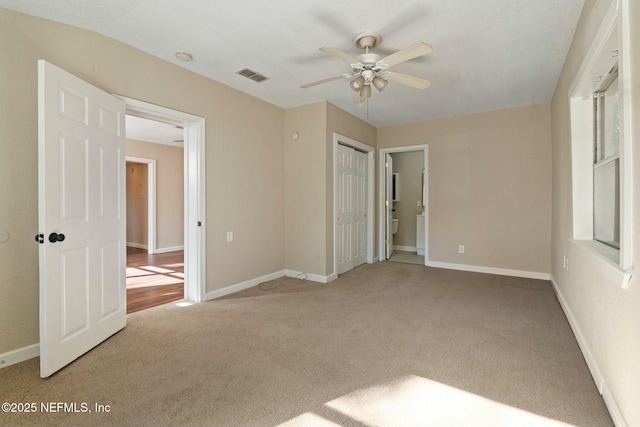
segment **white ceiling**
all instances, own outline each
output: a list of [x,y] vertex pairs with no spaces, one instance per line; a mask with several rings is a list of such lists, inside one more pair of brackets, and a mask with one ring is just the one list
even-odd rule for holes
[[173,125],[159,122],[134,116],[126,115],[126,135],[128,139],[132,139],[180,147],[184,147],[184,130]]
[[[243,0],[233,1],[211,0],[0,0],[0,6],[95,31],[130,45],[281,107],[288,108],[325,100],[377,126],[384,126],[531,104],[549,102],[555,88],[584,0],[371,0],[364,2],[337,0]],[[433,45],[433,54],[396,66],[392,70],[432,80],[432,86],[423,92],[391,82],[383,93],[375,93],[367,105],[356,105],[347,80],[339,80],[306,89],[298,88],[302,84],[351,71],[348,64],[319,51],[319,47],[336,47],[356,56],[362,52],[352,44],[353,35],[363,31],[377,31],[383,35],[383,42],[373,51],[385,55],[422,41]],[[246,66],[271,78],[263,83],[256,83],[235,73]],[[180,50],[193,54],[194,62],[182,63],[174,56]]]

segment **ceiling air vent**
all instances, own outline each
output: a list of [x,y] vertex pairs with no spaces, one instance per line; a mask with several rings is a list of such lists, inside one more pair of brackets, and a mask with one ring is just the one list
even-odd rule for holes
[[269,79],[269,77],[254,71],[247,68],[245,68],[237,72],[237,74],[239,74],[252,80],[259,83]]

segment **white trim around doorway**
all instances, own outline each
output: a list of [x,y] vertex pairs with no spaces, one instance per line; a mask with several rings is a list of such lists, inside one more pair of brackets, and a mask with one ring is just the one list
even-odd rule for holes
[[385,198],[385,181],[386,177],[384,173],[385,165],[384,165],[386,154],[390,154],[404,152],[417,152],[422,151],[424,156],[424,167],[425,171],[424,182],[424,191],[423,195],[424,199],[425,233],[424,239],[425,245],[425,266],[429,265],[429,178],[428,144],[423,145],[405,146],[389,148],[384,148],[379,150],[379,198],[378,209],[380,221],[378,221],[379,245],[378,243],[379,260],[385,260],[385,220],[385,208],[384,204]]
[[206,288],[206,261],[205,184],[205,119],[197,116],[141,101],[121,96],[114,95],[126,103],[126,113],[131,115],[184,127],[184,168],[185,172],[184,193],[185,222],[184,239],[184,248],[185,280],[184,295],[186,299],[196,302],[201,302],[205,300]]

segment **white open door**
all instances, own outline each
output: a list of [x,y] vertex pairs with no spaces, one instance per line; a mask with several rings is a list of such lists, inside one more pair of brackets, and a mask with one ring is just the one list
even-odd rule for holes
[[126,323],[126,299],[125,276],[126,261],[125,236],[125,107],[124,102],[40,59],[38,63],[39,224],[40,298],[40,353],[41,377],[48,377],[124,327]]
[[393,194],[392,190],[393,170],[393,160],[390,154],[386,153],[385,156],[385,177],[386,175],[385,184],[385,231],[386,259],[390,258],[393,252],[393,217],[392,213],[393,205]]

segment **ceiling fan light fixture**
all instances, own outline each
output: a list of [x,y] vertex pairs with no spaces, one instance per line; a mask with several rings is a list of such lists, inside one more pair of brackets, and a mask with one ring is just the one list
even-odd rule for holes
[[391,67],[431,53],[433,48],[425,42],[419,42],[402,50],[396,51],[383,57],[369,50],[380,44],[382,38],[379,33],[371,32],[363,32],[356,35],[353,40],[355,46],[366,51],[362,54],[354,56],[336,48],[326,47],[321,47],[320,50],[348,64],[351,68],[351,72],[305,84],[299,87],[308,88],[320,84],[344,78],[349,79],[349,86],[355,93],[356,102],[361,103],[370,97],[373,85],[380,93],[384,90],[390,81],[418,89],[425,89],[432,83],[427,80],[413,76],[395,72],[387,71]]
[[372,82],[373,86],[379,91],[383,91],[386,87],[388,83],[389,82],[385,79],[379,76],[375,76],[374,78],[373,76]]
[[362,90],[365,85],[365,80],[363,76],[358,76],[350,82],[350,87],[356,92],[358,92]]
[[365,85],[362,89],[361,94],[361,98],[364,99],[371,97],[371,86],[369,85]]

